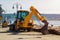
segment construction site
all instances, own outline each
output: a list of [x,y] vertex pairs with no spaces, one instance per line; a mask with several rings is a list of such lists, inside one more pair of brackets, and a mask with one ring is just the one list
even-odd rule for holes
[[[5,13],[5,10],[2,8],[2,5],[0,4],[0,40],[60,40],[60,26],[55,26],[51,24],[50,26],[49,23],[45,16],[41,15],[41,13],[37,9],[35,6],[32,5],[32,6],[28,7],[29,8],[29,10],[26,10],[26,9],[24,10],[22,4],[18,5],[18,3],[17,4],[13,4],[13,6],[12,9],[14,9],[16,7],[16,12],[13,13],[14,14],[14,16],[10,14],[8,15],[5,14],[3,15],[3,13]],[[36,18],[36,21],[39,21],[35,23],[35,20],[34,17]],[[18,8],[18,6],[20,7]],[[36,23],[38,23],[37,25]],[[33,17],[33,16],[35,16]],[[40,24],[38,25],[38,24]],[[19,8],[20,8],[20,9]],[[18,9],[19,9],[19,10]],[[30,10],[30,11],[29,11]],[[10,18],[11,17],[11,18]]]

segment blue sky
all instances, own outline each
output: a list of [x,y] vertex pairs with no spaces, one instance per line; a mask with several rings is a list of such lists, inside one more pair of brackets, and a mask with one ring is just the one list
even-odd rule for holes
[[30,6],[32,5],[33,6],[41,13],[52,14],[50,13],[57,14],[55,13],[59,14],[60,12],[60,0],[0,0],[0,4],[2,4],[3,9],[5,9],[7,13],[11,12],[9,13],[17,11],[16,10],[15,8],[13,11],[12,7],[14,3],[15,4],[18,2],[19,5],[21,3],[23,7],[23,9],[29,10]]

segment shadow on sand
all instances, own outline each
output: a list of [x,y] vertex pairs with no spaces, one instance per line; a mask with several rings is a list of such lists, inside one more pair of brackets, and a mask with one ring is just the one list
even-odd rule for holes
[[[25,33],[23,31],[19,32],[11,31],[7,31],[3,32],[1,31],[0,33],[12,33],[7,35],[17,35],[18,33],[22,33],[24,34],[18,34],[20,35],[42,35],[40,31],[40,34],[29,34],[31,33],[25,34],[26,32]],[[60,35],[60,32],[59,32],[55,30],[50,29],[49,31],[48,29],[49,33],[49,34]]]
[[43,38],[41,37],[30,37],[28,38],[17,38],[20,39],[28,39],[39,38]]

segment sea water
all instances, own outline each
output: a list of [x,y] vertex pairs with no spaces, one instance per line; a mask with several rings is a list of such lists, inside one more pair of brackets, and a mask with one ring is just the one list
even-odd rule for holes
[[49,23],[49,25],[60,26],[60,21],[55,20],[57,21],[54,20],[52,21],[48,21]]
[[[53,25],[54,26],[60,26],[60,21],[56,20],[47,20],[49,24],[49,26]],[[42,21],[34,20],[34,24],[40,25],[44,25],[44,23],[40,22]],[[13,24],[15,20],[16,19],[9,19],[8,22],[9,24]]]
[[[49,20],[51,21],[47,20],[49,24],[49,26],[53,25],[54,26],[60,26],[60,21],[56,20],[57,21],[53,20]],[[41,25],[42,25],[42,22],[40,22],[36,20],[35,19],[34,24]]]
[[[53,25],[56,26],[60,26],[60,21],[57,20],[60,20],[60,14],[43,14],[42,13],[43,17],[44,15],[47,20],[49,24],[49,26]],[[14,22],[16,17],[15,16],[17,15],[13,14],[3,14],[2,17],[3,15],[3,20],[5,20],[5,18],[9,24],[15,23]],[[42,22],[37,20],[35,16],[31,17],[34,19],[34,24],[42,25],[43,23]],[[7,17],[8,18],[6,18],[6,17]],[[55,22],[55,20],[56,20],[56,21]]]

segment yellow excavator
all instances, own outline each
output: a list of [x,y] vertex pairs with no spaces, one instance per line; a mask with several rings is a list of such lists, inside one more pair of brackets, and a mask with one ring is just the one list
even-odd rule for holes
[[26,31],[24,30],[31,31],[33,29],[34,25],[34,21],[33,18],[31,22],[30,19],[31,19],[32,15],[35,15],[37,19],[38,20],[44,23],[44,26],[40,29],[43,31],[41,31],[43,34],[47,34],[48,33],[48,29],[47,29],[48,27],[48,23],[44,16],[41,16],[39,12],[32,6],[30,8],[30,12],[25,10],[18,10],[17,13],[16,21],[12,24],[10,25],[9,30],[12,31],[19,31],[21,30]]

